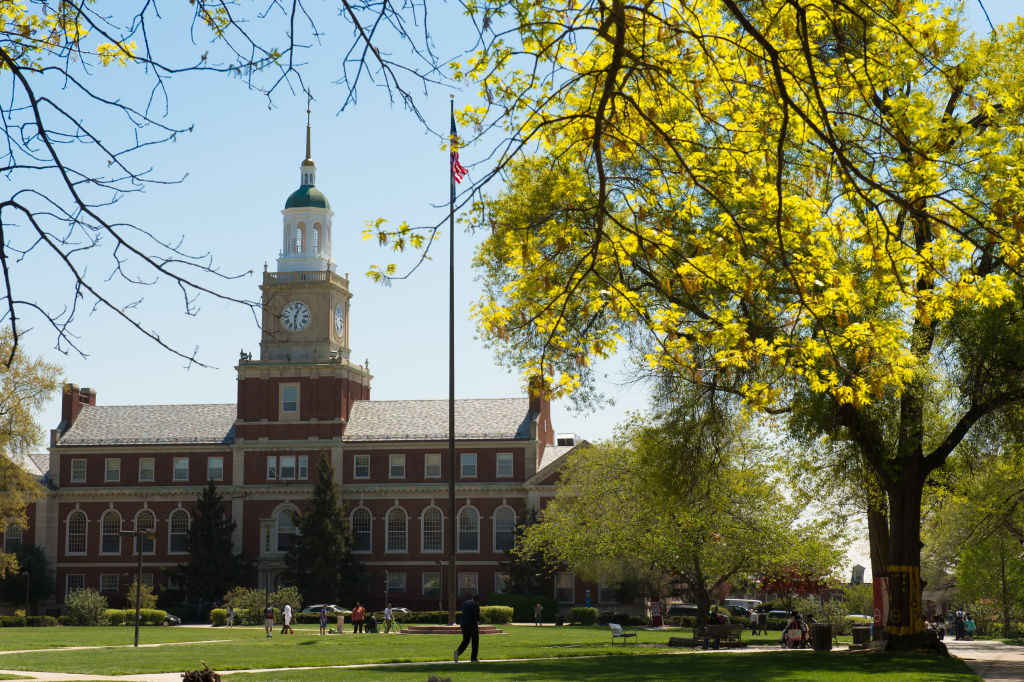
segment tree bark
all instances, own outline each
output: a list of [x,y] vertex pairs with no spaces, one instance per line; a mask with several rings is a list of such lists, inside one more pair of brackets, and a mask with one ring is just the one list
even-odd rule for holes
[[1008,591],[1008,585],[1006,575],[1006,559],[1005,544],[1001,536],[999,540],[1000,556],[1000,569],[1001,591],[1003,630],[1003,634],[1004,638],[1010,638],[1010,610],[1011,606]]

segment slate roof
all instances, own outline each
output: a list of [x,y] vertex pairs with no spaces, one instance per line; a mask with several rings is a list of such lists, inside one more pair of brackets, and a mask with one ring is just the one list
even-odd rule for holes
[[[396,401],[354,401],[343,440],[350,441],[444,440],[448,438],[448,400],[400,400]],[[456,399],[455,412],[455,436],[459,439],[506,439],[529,440],[531,416],[528,398],[505,398],[501,399]]]
[[103,406],[85,406],[72,426],[58,441],[59,446],[153,444],[163,443],[176,444],[231,444],[234,439],[234,424],[237,413],[236,404]]

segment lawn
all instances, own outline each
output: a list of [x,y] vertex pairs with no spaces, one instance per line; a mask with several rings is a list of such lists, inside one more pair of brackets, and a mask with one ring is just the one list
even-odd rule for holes
[[[667,648],[669,636],[689,636],[689,630],[640,631],[638,646],[613,644],[607,627],[562,627],[503,626],[508,635],[486,635],[481,638],[481,663],[411,665],[392,668],[331,669],[287,672],[288,680],[405,679],[423,681],[431,674],[454,675],[452,680],[677,679],[720,679],[724,670],[730,679],[827,680],[867,680],[870,674],[886,680],[977,680],[959,660],[869,653],[824,653],[772,651],[744,653],[698,653]],[[294,636],[278,635],[266,640],[262,628],[142,628],[140,644],[165,643],[169,646],[131,648],[133,629],[125,627],[63,628],[4,628],[3,650],[46,649],[73,646],[97,646],[102,648],[63,651],[56,657],[52,651],[0,654],[0,669],[114,675],[177,672],[200,667],[200,659],[217,671],[312,666],[447,661],[460,638],[456,635],[336,635],[320,638],[316,626],[299,626]],[[261,674],[235,674],[230,681],[281,680],[281,672]],[[759,645],[776,642],[778,634],[764,636],[743,638]],[[511,662],[496,659],[550,659]]]

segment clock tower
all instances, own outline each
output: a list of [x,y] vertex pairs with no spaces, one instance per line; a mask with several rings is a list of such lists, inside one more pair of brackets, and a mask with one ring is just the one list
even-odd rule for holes
[[[276,437],[269,431],[246,422],[317,422],[317,438],[340,436],[353,400],[369,399],[370,376],[368,369],[350,362],[349,333],[350,292],[348,279],[337,274],[332,252],[332,212],[326,196],[316,188],[316,167],[311,157],[311,132],[307,109],[306,154],[300,165],[300,186],[287,198],[282,214],[282,245],[275,272],[264,270],[262,285],[262,332],[258,360],[243,354],[238,366],[239,396],[238,437]],[[324,421],[334,422],[334,428],[320,428]],[[305,439],[297,430],[294,435]]]

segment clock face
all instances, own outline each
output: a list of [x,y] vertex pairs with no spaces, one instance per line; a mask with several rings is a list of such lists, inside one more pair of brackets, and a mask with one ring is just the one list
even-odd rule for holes
[[282,324],[288,331],[299,331],[305,328],[311,319],[310,310],[305,304],[296,301],[290,303],[283,309],[281,319]]
[[344,331],[345,319],[343,306],[339,304],[334,308],[334,326],[336,335],[340,337]]

